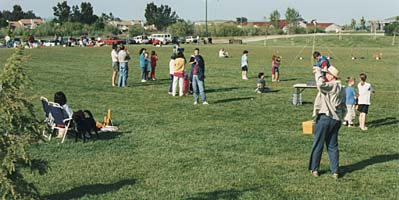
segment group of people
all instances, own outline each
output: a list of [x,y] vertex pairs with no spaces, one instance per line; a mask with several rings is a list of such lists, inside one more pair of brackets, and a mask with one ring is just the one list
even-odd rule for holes
[[[191,90],[194,97],[194,105],[198,104],[199,97],[201,96],[202,104],[207,105],[206,96],[204,87],[205,75],[205,62],[203,58],[200,54],[199,48],[195,48],[188,62],[191,66],[190,74],[188,74],[186,68],[187,60],[184,55],[184,48],[174,48],[174,51],[171,57],[169,65],[169,71],[171,79],[169,90],[169,94],[176,96],[178,85],[179,91],[179,96],[188,95]],[[130,59],[130,55],[127,49],[124,45],[119,46],[113,43],[111,54],[113,72],[112,75],[112,86],[127,87],[128,69],[128,62]],[[148,55],[147,49],[143,48],[139,52],[139,64],[141,71],[141,82],[145,82],[149,80],[156,80],[155,74],[157,65],[158,57],[155,51],[151,51],[151,56]],[[117,75],[120,77],[117,79]]]
[[360,82],[358,85],[359,95],[357,95],[353,87],[355,80],[353,77],[348,77],[347,82],[348,86],[344,88],[340,80],[340,74],[338,69],[331,65],[330,66],[329,60],[318,52],[314,52],[312,57],[317,61],[313,69],[318,92],[314,104],[314,110],[313,114],[316,118],[314,132],[314,140],[311,152],[309,164],[309,169],[312,175],[316,177],[320,176],[319,171],[320,163],[324,145],[326,143],[330,163],[330,167],[333,178],[337,179],[339,176],[339,160],[338,137],[338,133],[342,123],[348,126],[354,126],[353,120],[355,115],[355,104],[358,108],[359,113],[359,126],[361,130],[368,130],[365,125],[366,117],[370,103],[370,95],[374,90],[370,83],[366,82],[367,78],[366,74],[362,73],[360,75]]
[[186,67],[187,61],[184,55],[184,49],[178,49],[177,52],[172,54],[169,65],[170,72],[171,82],[169,89],[169,95],[176,96],[178,86],[179,90],[179,96],[188,95],[191,87],[194,98],[194,105],[197,105],[199,101],[199,96],[201,96],[202,104],[207,105],[205,90],[205,63],[204,59],[200,53],[199,48],[195,48],[193,53],[190,57],[188,62],[191,66],[190,75],[188,75]]
[[[112,75],[112,86],[126,87],[127,85],[128,74],[129,68],[128,63],[131,58],[129,52],[125,46],[123,45],[118,46],[117,44],[113,44],[112,47],[111,56],[113,72]],[[145,82],[149,80],[156,81],[155,73],[158,57],[155,51],[151,51],[151,56],[150,58],[146,48],[142,48],[139,52],[139,64],[141,71],[141,82]],[[116,78],[118,75],[118,79]]]

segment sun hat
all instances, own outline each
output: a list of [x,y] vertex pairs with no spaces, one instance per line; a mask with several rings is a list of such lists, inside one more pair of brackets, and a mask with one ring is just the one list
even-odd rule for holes
[[333,75],[334,77],[339,78],[340,73],[338,69],[337,70],[334,66],[330,66],[326,71],[325,69],[322,71],[327,72]]

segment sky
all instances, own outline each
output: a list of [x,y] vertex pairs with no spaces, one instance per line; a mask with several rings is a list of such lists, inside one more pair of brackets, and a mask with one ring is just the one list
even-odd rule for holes
[[[208,6],[208,20],[236,20],[237,17],[245,17],[250,21],[265,21],[265,17],[269,18],[271,12],[277,9],[280,13],[282,19],[288,7],[295,8],[305,20],[309,21],[315,19],[320,22],[332,22],[341,25],[349,24],[352,18],[356,19],[358,23],[362,16],[367,20],[380,20],[399,15],[399,0],[380,0],[376,1],[362,0],[278,0],[271,1],[269,0],[207,0]],[[144,13],[146,4],[152,2],[159,6],[162,4],[168,5],[177,13],[180,18],[192,21],[205,20],[205,0],[104,0],[87,0],[83,1],[75,0],[68,0],[68,6],[78,5],[82,2],[90,2],[94,8],[95,14],[108,13],[112,12],[114,16],[118,17],[124,20],[145,20]],[[31,10],[37,15],[43,18],[54,18],[52,7],[64,0],[0,0],[0,10],[12,10],[13,5],[17,4],[21,6],[24,11]]]

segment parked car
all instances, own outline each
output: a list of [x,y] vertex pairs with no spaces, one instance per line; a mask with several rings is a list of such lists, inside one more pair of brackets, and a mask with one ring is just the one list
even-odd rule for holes
[[159,45],[163,45],[164,44],[161,40],[157,39],[151,39],[151,44],[155,45],[153,46]]
[[126,40],[125,38],[126,44],[137,44],[136,40],[133,38],[127,38]]
[[42,42],[43,46],[50,47],[51,46],[55,46],[56,44],[55,40],[42,40]]
[[115,37],[111,37],[108,39],[104,39],[100,42],[102,42],[107,45],[113,45],[111,44],[115,43],[119,45],[122,44],[126,44],[126,41]]
[[[172,42],[172,36],[169,34],[152,34],[150,37],[150,39],[155,40],[153,39],[161,41],[163,45],[164,44],[167,44],[171,42]],[[154,43],[153,41],[152,43]]]
[[150,44],[150,41],[148,37],[144,35],[140,35],[133,37],[133,38],[137,44]]
[[197,43],[198,41],[197,37],[191,36],[187,36],[185,40],[187,44],[188,43]]
[[177,37],[178,36],[173,36],[172,39],[171,43],[176,44],[184,44],[186,42],[185,38]]

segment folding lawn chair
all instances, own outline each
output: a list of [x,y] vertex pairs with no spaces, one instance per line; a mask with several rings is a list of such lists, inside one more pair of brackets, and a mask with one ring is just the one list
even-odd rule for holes
[[41,97],[41,101],[42,103],[43,109],[46,115],[46,117],[45,121],[51,130],[51,133],[47,135],[45,133],[45,129],[43,132],[43,136],[49,140],[51,140],[52,133],[53,134],[57,130],[59,135],[62,132],[64,132],[61,143],[63,143],[67,134],[69,126],[70,126],[72,119],[73,118],[64,118],[64,114],[66,111],[58,103],[50,102],[44,97]]

